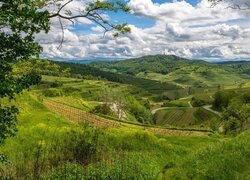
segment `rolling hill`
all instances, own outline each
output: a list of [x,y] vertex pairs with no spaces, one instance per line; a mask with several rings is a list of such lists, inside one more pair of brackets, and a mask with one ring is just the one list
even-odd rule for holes
[[205,61],[199,60],[190,60],[171,55],[156,55],[152,56],[148,56],[132,59],[119,61],[107,62],[98,62],[90,63],[89,66],[114,73],[118,73],[122,74],[133,75],[139,77],[158,81],[172,83],[179,86],[209,87],[221,85],[233,85],[238,84],[249,81],[250,77],[250,62],[243,61],[236,63],[237,62],[217,63],[210,63]]

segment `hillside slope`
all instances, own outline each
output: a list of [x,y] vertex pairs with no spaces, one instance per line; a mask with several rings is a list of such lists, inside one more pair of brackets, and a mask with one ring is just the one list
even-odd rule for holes
[[173,83],[180,86],[188,86],[203,87],[221,85],[228,85],[239,84],[243,82],[249,81],[250,77],[250,62],[237,62],[239,63],[232,62],[216,64],[200,60],[190,60],[170,55],[156,55],[154,56],[148,56],[132,59],[120,61],[106,62],[101,62],[89,63],[90,66],[98,68],[102,70],[111,72],[116,73],[127,74],[149,79],[165,82]]

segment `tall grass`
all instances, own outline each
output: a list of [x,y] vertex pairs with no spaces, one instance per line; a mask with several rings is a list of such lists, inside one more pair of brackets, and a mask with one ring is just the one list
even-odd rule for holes
[[68,122],[66,120],[51,112],[41,104],[31,99],[28,95],[24,95],[17,103],[22,107],[18,127],[19,131],[16,137],[8,139],[4,145],[0,147],[0,151],[8,157],[9,163],[5,164],[0,164],[0,179],[90,179],[159,179],[163,178],[172,179],[209,179],[213,178],[218,179],[243,178],[247,175],[249,156],[249,133],[245,133],[232,140],[225,140],[219,143],[217,138],[212,137],[178,136],[155,135],[147,131],[140,129],[131,129],[128,127],[119,127],[103,129],[96,128],[85,125],[75,125]]
[[196,151],[195,151],[181,162],[175,166],[169,169],[165,169],[165,178],[168,179],[223,179],[227,180],[234,179],[250,179],[250,164],[249,166],[250,158],[250,131],[248,131],[231,140],[228,140],[209,145],[205,147],[200,148]]

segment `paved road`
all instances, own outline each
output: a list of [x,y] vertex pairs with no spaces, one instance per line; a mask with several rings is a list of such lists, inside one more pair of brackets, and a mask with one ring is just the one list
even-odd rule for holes
[[203,108],[219,116],[220,117],[222,117],[222,114],[219,112],[212,109],[211,110],[212,105],[206,105],[204,106],[203,107]]
[[190,101],[188,103],[190,108],[194,108],[193,107]]
[[160,107],[161,108],[154,109],[150,112],[154,115],[157,111],[167,109],[177,109],[178,108],[178,109],[182,108],[182,109],[187,107]]
[[[154,109],[150,112],[154,115],[157,111],[167,109],[171,109],[182,108],[183,109],[188,107],[161,107],[159,108]],[[189,104],[189,108],[193,108],[193,107],[190,101],[187,103]],[[184,99],[184,98],[183,97],[183,99]]]
[[[219,112],[212,109],[211,110],[212,105],[206,105],[204,106],[203,107],[203,108],[219,116],[220,117],[222,117],[222,114]],[[150,112],[154,115],[157,111],[166,109],[170,109],[183,108],[187,108],[185,107],[159,107],[161,108],[154,109]],[[192,108],[193,108],[192,104],[189,102],[188,103],[191,109]]]

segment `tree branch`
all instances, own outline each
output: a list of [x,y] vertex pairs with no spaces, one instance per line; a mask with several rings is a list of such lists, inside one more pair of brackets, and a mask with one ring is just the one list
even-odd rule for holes
[[[245,3],[241,5],[239,4],[232,4],[227,7],[228,8],[237,10],[246,11],[250,11],[250,5],[249,3]],[[228,2],[225,0],[207,0],[212,3],[212,7],[214,7],[219,4],[219,3],[225,1],[223,2]]]
[[68,20],[73,23],[74,23],[73,19],[82,18],[86,18],[104,29],[104,37],[106,33],[106,32],[114,30],[118,31],[114,34],[115,37],[119,35],[120,34],[124,34],[131,31],[127,24],[116,25],[111,23],[103,18],[100,13],[103,11],[112,11],[116,12],[120,10],[127,12],[130,10],[125,4],[118,1],[115,3],[111,1],[112,2],[103,2],[99,0],[95,1],[97,2],[91,3],[89,4],[83,12],[79,10],[79,14],[77,15],[72,15],[71,17],[71,11],[67,11],[70,12],[64,15],[61,12],[65,7],[73,1],[74,0],[69,0],[58,9],[56,13],[52,14],[50,14],[48,18],[52,18],[57,17],[59,18],[59,22],[62,30],[62,39],[60,44],[58,48],[61,48],[62,44],[64,40],[64,31],[62,23],[62,19]]
[[57,17],[59,18],[59,22],[61,27],[62,32],[62,36],[61,41],[58,47],[58,49],[61,49],[64,39],[64,29],[61,19],[61,17]]

